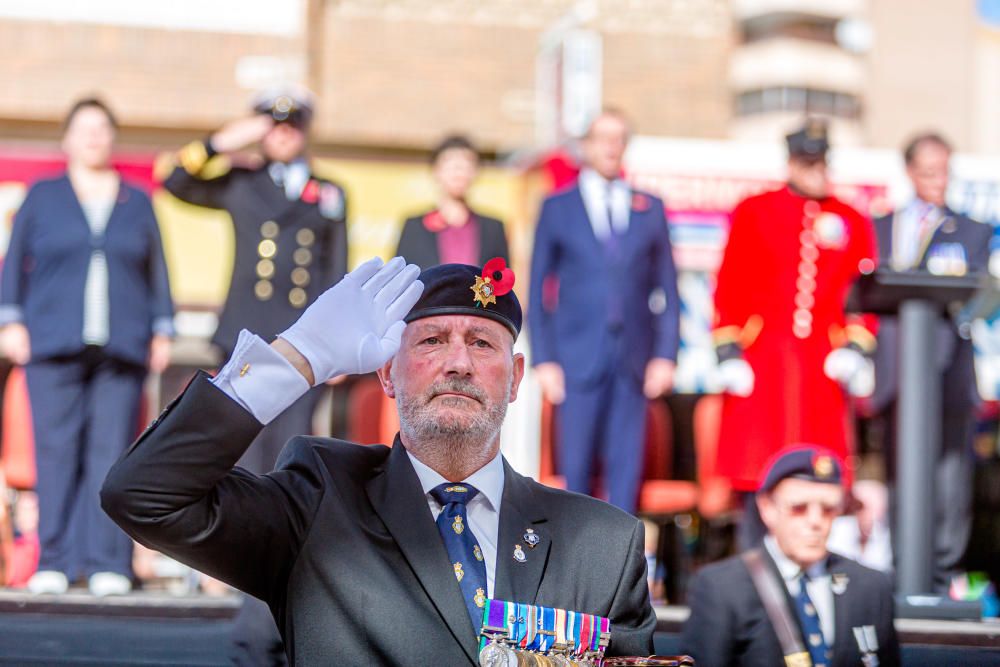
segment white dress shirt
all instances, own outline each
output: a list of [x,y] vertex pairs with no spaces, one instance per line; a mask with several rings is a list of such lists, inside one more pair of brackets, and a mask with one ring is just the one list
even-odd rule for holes
[[[462,481],[476,488],[480,492],[467,505],[467,514],[469,527],[475,536],[483,554],[488,586],[488,597],[493,597],[497,556],[497,548],[499,525],[499,511],[504,485],[504,470],[501,456],[499,452],[490,462]],[[437,486],[448,481],[437,472],[420,461],[407,450],[408,455],[420,482],[435,521],[443,508],[431,495],[430,491]]]
[[[896,213],[893,220],[892,239],[892,265],[898,270],[913,268],[920,261],[920,251],[923,241],[928,235],[932,235],[943,218],[943,212],[935,206],[916,198]],[[925,232],[921,234],[921,220],[927,219]]]
[[[835,637],[834,618],[834,602],[830,576],[826,569],[825,560],[810,567],[806,572],[810,578],[806,586],[807,593],[816,610],[827,646],[832,649]],[[764,538],[764,546],[776,565],[793,599],[799,594],[802,569],[784,555],[771,535]]]
[[[287,359],[259,337],[244,329],[240,334],[231,358],[212,380],[215,385],[265,425],[274,419],[310,388],[302,375]],[[499,452],[489,463],[462,481],[478,489],[479,494],[466,505],[469,525],[482,550],[486,569],[489,597],[493,594],[496,569],[500,506],[504,483],[504,467]],[[419,479],[434,520],[443,508],[429,493],[431,489],[448,480],[407,452]]]
[[[620,179],[608,181],[591,169],[586,168],[581,171],[578,181],[584,203],[595,237],[602,242],[607,238],[612,228],[619,235],[624,234],[628,229],[631,204],[631,190],[626,182]],[[610,208],[614,220],[608,221],[608,197],[612,200]]]

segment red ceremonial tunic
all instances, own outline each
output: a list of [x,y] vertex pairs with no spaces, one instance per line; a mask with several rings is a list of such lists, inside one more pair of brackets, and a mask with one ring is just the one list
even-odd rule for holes
[[746,199],[733,210],[730,235],[719,272],[715,297],[716,325],[713,333],[717,344],[737,343],[755,374],[754,391],[748,398],[725,394],[720,431],[718,470],[738,490],[755,491],[762,471],[771,456],[785,446],[798,443],[818,444],[846,457],[850,441],[844,391],[823,373],[823,363],[829,351],[852,341],[869,350],[873,345],[873,335],[859,323],[847,323],[842,305],[852,283],[859,274],[859,262],[874,269],[874,236],[871,222],[849,206],[832,197],[819,201],[807,199],[785,188]]

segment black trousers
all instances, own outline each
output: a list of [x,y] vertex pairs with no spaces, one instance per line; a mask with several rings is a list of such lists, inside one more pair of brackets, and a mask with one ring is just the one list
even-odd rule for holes
[[33,420],[39,514],[40,570],[62,571],[71,580],[98,572],[113,572],[131,577],[132,542],[100,508],[99,491],[108,471],[136,435],[143,380],[146,372],[143,367],[107,356],[101,347],[88,346],[80,354],[32,361],[25,368]]

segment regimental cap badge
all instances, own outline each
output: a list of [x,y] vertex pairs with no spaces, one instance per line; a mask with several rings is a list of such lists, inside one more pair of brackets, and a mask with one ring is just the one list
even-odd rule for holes
[[505,295],[513,289],[515,278],[513,270],[507,267],[504,259],[499,256],[486,262],[480,276],[476,276],[475,282],[470,288],[474,294],[474,301],[478,307],[486,307],[496,303],[496,297]]
[[526,556],[520,544],[516,544],[514,548],[513,556],[514,560],[520,563],[524,563],[526,560]]
[[834,466],[832,458],[826,455],[820,455],[815,458],[813,464],[814,474],[821,479],[826,479],[832,476],[834,471]]

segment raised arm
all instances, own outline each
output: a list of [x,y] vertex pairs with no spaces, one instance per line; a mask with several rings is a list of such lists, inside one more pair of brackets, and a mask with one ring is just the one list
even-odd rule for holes
[[[307,439],[294,439],[274,472],[260,477],[233,467],[262,427],[313,385],[340,374],[371,372],[395,354],[404,325],[402,319],[422,293],[417,269],[398,258],[383,266],[380,260],[368,261],[318,298],[272,347],[244,330],[230,360],[214,380],[202,373],[111,469],[101,493],[102,507],[124,530],[140,542],[263,599],[276,601],[324,490],[315,455]],[[331,322],[341,323],[334,331]]]

